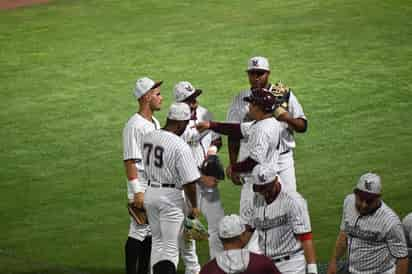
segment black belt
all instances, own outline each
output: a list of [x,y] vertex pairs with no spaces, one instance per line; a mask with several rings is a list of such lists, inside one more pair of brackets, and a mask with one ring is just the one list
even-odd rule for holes
[[299,249],[295,251],[290,254],[279,258],[273,259],[273,262],[278,263],[283,261],[287,261],[291,259],[292,256],[302,251],[302,249]]
[[288,150],[281,152],[280,155],[283,155],[288,153],[292,150]]
[[290,260],[290,255],[288,255],[283,257],[275,259],[274,258],[274,262],[277,263],[281,262],[282,261],[286,261]]
[[148,180],[148,186],[150,186],[156,188],[175,188],[176,185],[174,184],[152,184],[150,180]]

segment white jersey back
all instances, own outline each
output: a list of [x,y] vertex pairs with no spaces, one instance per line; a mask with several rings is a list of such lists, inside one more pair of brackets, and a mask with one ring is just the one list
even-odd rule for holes
[[[273,117],[254,122],[242,123],[241,126],[241,130],[242,134],[248,141],[245,146],[248,156],[260,164],[267,164],[275,166],[278,164],[279,157],[280,153],[279,154],[280,139],[281,129],[280,122]],[[242,174],[243,179],[247,183],[254,179],[248,174]]]
[[196,180],[200,177],[200,174],[193,157],[190,147],[178,136],[166,130],[161,129],[159,130],[153,131],[143,136],[142,140],[143,148],[143,161],[145,168],[146,177],[151,182],[155,182],[159,184],[172,184],[176,185],[176,188],[181,189],[184,184],[192,182]]
[[254,122],[251,127],[249,132],[247,148],[249,153],[249,157],[251,158],[260,164],[270,164],[276,165],[278,160],[279,155],[278,151],[280,143],[280,134],[281,130],[279,121],[278,121],[273,117]]
[[[281,136],[281,141],[280,152],[288,151],[288,150],[296,148],[296,144],[293,131],[289,129],[288,124],[285,122],[281,122],[282,131]],[[301,118],[307,120],[307,119],[303,111],[303,109],[301,105],[291,90],[288,105],[288,111],[293,118]]]
[[349,266],[350,273],[383,273],[395,268],[396,258],[405,258],[408,254],[407,247],[402,225],[399,218],[383,201],[380,207],[372,214],[364,216],[360,215],[355,206],[355,194],[350,194],[345,199],[343,209],[343,214],[340,229],[347,235],[348,239],[347,245]]
[[[149,132],[160,128],[158,120],[154,117],[152,117],[152,121],[149,121],[142,116],[138,113],[135,113],[128,121],[125,125],[123,132],[123,160],[128,160],[132,159],[135,160],[139,178],[139,182],[144,188],[146,185],[146,181],[144,177],[144,167],[142,161],[142,145],[141,147],[142,136]],[[133,192],[128,186],[128,198],[133,200]]]
[[[242,100],[252,94],[250,89],[242,92],[233,99],[232,104],[227,114],[227,122],[236,122],[238,123],[252,121],[248,116],[249,108],[249,103]],[[293,131],[288,128],[288,124],[284,122],[281,122],[282,131],[281,136],[282,141],[280,147],[280,152],[283,152],[292,149],[296,147]],[[304,113],[301,105],[292,91],[291,90],[288,105],[288,110],[293,118],[301,118],[306,120],[306,117]],[[239,154],[238,161],[245,159],[248,155],[245,145],[247,143],[247,139],[242,139]]]
[[196,120],[190,120],[188,125],[185,131],[182,135],[182,139],[189,145],[191,149],[196,162],[197,166],[200,166],[204,160],[208,149],[213,141],[220,137],[220,135],[212,131],[207,131],[200,133],[193,127],[197,122],[213,120],[213,115],[205,108],[199,105],[196,110]]
[[306,201],[299,193],[295,192],[289,193],[282,190],[271,204],[267,204],[263,196],[255,193],[253,201],[250,205],[251,208],[246,211],[242,221],[247,223],[258,231],[259,239],[259,247],[266,256],[276,259],[276,258],[294,254],[302,250],[301,242],[297,239],[296,235],[311,232],[311,225]]

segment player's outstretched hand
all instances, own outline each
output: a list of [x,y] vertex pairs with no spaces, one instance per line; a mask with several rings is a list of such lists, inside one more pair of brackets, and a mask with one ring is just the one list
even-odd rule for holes
[[209,129],[210,127],[210,122],[208,121],[201,121],[203,122],[199,122],[192,126],[192,127],[197,129],[200,133],[204,131]]
[[218,183],[218,181],[216,177],[203,175],[201,177],[202,184],[207,187],[210,188],[216,187]]

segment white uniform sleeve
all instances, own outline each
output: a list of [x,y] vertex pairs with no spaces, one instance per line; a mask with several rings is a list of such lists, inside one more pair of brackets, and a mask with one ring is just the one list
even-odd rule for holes
[[[412,213],[409,213],[402,221],[408,246],[411,247],[412,247]],[[412,262],[410,262],[411,263],[412,265]]]
[[125,127],[123,131],[123,160],[136,159],[140,159],[142,158],[141,147],[141,135],[139,131],[136,128],[132,127]]
[[249,152],[249,156],[254,160],[259,163],[264,163],[268,158],[268,154],[274,144],[278,145],[279,143],[280,134],[279,131],[275,132],[270,129],[265,127],[266,126],[255,125],[250,132],[249,140],[247,144]]
[[291,92],[290,94],[289,103],[289,108],[288,106],[289,112],[293,118],[302,118],[306,120],[308,120],[307,119],[304,113],[303,108],[299,102],[296,96]]
[[354,202],[354,201],[351,197],[351,195],[347,195],[349,196],[346,196],[343,204],[342,215],[340,227],[340,231],[345,231],[345,213],[347,210],[349,203]]
[[311,230],[310,219],[308,210],[307,203],[302,197],[300,197],[295,199],[291,206],[290,216],[291,222],[293,229],[294,234],[302,234],[306,233],[311,232]]
[[241,118],[241,112],[238,105],[239,95],[234,98],[227,114],[227,119],[225,119],[229,122],[241,122],[243,118],[242,116]]
[[247,139],[250,135],[250,134],[252,127],[251,127],[255,122],[253,121],[251,122],[246,122],[240,123],[240,127],[242,136]]
[[388,248],[392,256],[396,258],[403,258],[408,256],[408,251],[405,237],[402,225],[400,222],[397,224],[393,225],[389,231],[387,236],[386,236]]
[[[214,119],[213,114],[211,112],[207,111],[206,110],[205,119],[205,120],[210,121]],[[220,138],[220,134],[217,133],[213,131],[211,131],[211,140],[213,141],[219,138]]]
[[187,145],[181,148],[178,152],[176,156],[176,170],[178,173],[181,179],[182,185],[192,182],[200,178],[200,174],[198,168],[196,164],[189,146]]

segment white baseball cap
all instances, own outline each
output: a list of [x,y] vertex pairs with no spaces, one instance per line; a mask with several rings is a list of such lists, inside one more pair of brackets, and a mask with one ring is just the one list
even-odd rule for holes
[[182,81],[178,83],[177,83],[174,88],[175,101],[177,102],[181,102],[185,100],[191,96],[195,96],[195,97],[199,96],[202,92],[203,91],[199,89],[195,89],[191,83],[187,81]]
[[253,57],[249,60],[248,65],[247,71],[255,70],[259,70],[270,71],[269,64],[269,62],[267,58],[259,56],[255,56],[257,57]]
[[233,238],[241,235],[246,229],[245,225],[241,223],[240,217],[237,215],[234,214],[223,217],[222,219],[219,223],[218,234],[219,232],[219,237],[225,239]]
[[136,82],[135,89],[133,93],[136,98],[138,99],[144,95],[150,90],[155,88],[159,86],[163,83],[163,81],[159,81],[155,82],[155,81],[147,77],[145,77],[138,79]]
[[268,184],[274,181],[278,175],[277,168],[277,167],[272,164],[273,165],[264,165],[260,164],[255,166],[252,172],[253,179],[253,184],[258,185],[263,185]]
[[355,191],[361,191],[363,195],[366,198],[370,197],[379,196],[381,193],[382,189],[380,176],[374,173],[369,173],[369,172],[364,174],[359,178]]
[[181,121],[185,121],[190,120],[191,116],[191,111],[189,105],[185,103],[180,102],[176,102],[172,104],[169,109],[168,116],[167,116],[170,120]]

